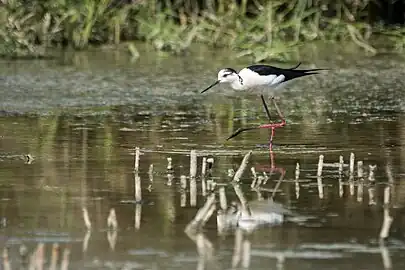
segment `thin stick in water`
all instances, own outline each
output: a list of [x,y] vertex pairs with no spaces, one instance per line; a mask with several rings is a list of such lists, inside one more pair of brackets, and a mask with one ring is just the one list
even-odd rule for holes
[[190,153],[190,176],[191,178],[195,178],[196,177],[197,169],[197,154],[196,150],[191,150]]
[[354,169],[355,157],[354,153],[352,153],[350,154],[349,171],[349,181],[348,179],[349,185],[349,191],[351,196],[353,196],[355,191],[354,180]]
[[139,170],[139,165],[140,153],[140,149],[141,148],[137,147],[135,149],[135,154],[134,167],[134,171],[138,172]]
[[245,170],[248,163],[250,157],[252,153],[252,151],[249,151],[244,157],[240,165],[240,166],[236,172],[234,176],[233,181],[238,182],[239,182],[241,177],[242,177],[244,170]]
[[227,201],[226,197],[225,188],[226,187],[222,186],[219,189],[219,196],[220,206],[222,210],[226,210],[227,208]]
[[299,183],[300,171],[300,165],[297,161],[296,165],[295,174],[295,189],[296,197],[298,200],[300,193],[300,187]]
[[167,171],[172,171],[173,169],[172,162],[172,158],[171,157],[167,157],[167,161],[168,163],[167,167]]
[[393,219],[390,215],[389,209],[390,197],[390,186],[386,186],[384,190],[384,211],[383,222],[380,233],[379,238],[380,236],[380,243],[388,237],[390,228],[393,221]]
[[343,178],[342,180],[343,175],[344,159],[342,155],[340,156],[339,157],[339,170],[338,168],[339,176],[338,180],[339,182],[339,196],[342,197],[344,192],[343,185]]
[[204,198],[207,194],[207,186],[205,177],[206,173],[207,159],[206,157],[203,157],[202,160],[201,182],[202,196],[204,196]]
[[135,201],[138,203],[142,201],[142,197],[141,184],[141,180],[138,174],[139,173],[135,173],[134,179],[135,195]]
[[354,175],[354,169],[355,157],[354,153],[351,153],[350,156],[349,170],[349,174]]
[[150,164],[148,172],[149,180],[150,187],[152,186],[153,182],[153,175],[154,165],[152,164]]
[[252,165],[251,170],[253,177],[254,181],[257,177],[257,174],[254,167]]
[[369,170],[368,177],[369,185],[368,189],[369,205],[376,205],[375,192],[375,175],[374,170],[376,169],[376,165],[369,165]]
[[363,169],[363,161],[358,161],[357,164],[357,175],[359,182],[357,188],[357,200],[358,202],[362,202],[363,200],[363,192],[364,186]]
[[180,195],[180,205],[181,207],[185,207],[186,205],[187,196],[186,192],[187,184],[187,179],[185,175],[181,175],[180,178],[180,188],[181,186]]
[[195,175],[194,177],[190,177],[190,206],[195,207],[197,203],[197,185]]
[[324,156],[320,154],[319,159],[317,173],[317,182],[319,198],[322,199],[323,199],[324,195],[323,189],[322,174],[323,164]]
[[320,155],[319,158],[317,171],[317,175],[318,177],[322,176],[323,165],[324,161],[324,155]]

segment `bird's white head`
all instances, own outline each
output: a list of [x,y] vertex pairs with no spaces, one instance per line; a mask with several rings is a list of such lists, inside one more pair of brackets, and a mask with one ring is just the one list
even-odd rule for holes
[[239,80],[239,76],[235,70],[231,68],[224,68],[226,69],[221,69],[218,73],[218,81],[221,83],[231,83],[237,80]]
[[218,73],[218,77],[217,81],[212,84],[201,92],[202,93],[203,93],[211,88],[216,85],[220,83],[233,83],[238,80],[242,83],[242,78],[238,75],[237,71],[231,68],[223,68],[225,69],[221,69]]

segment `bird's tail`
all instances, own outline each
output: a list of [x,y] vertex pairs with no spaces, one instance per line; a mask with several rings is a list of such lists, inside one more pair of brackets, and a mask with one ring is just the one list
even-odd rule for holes
[[317,70],[318,71],[329,70],[331,69],[319,68],[315,69],[311,69],[297,70],[297,69],[301,64],[301,63],[300,61],[297,65],[289,69],[291,70],[299,72],[302,72],[308,75],[314,74],[318,74]]

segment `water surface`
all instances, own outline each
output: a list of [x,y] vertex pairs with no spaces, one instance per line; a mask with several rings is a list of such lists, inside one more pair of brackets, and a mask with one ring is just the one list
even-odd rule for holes
[[[1,244],[4,249],[2,263],[4,268],[10,263],[12,269],[33,264],[74,269],[195,269],[232,269],[235,251],[235,232],[218,235],[215,212],[199,236],[210,247],[205,255],[183,230],[206,200],[202,193],[200,172],[203,157],[214,157],[212,179],[219,183],[229,183],[228,170],[238,168],[242,158],[249,150],[253,151],[248,167],[240,182],[247,200],[268,199],[272,193],[264,190],[260,193],[251,190],[251,166],[261,175],[264,170],[270,178],[264,188],[274,189],[281,170],[287,172],[274,199],[286,207],[311,218],[298,223],[288,222],[282,225],[261,229],[243,237],[249,255],[234,267],[255,269],[381,269],[391,264],[392,269],[403,269],[405,262],[404,256],[403,207],[405,196],[402,186],[404,147],[404,61],[394,56],[337,58],[326,55],[303,67],[331,67],[329,72],[299,80],[277,95],[278,102],[287,120],[287,126],[276,131],[273,161],[267,149],[268,130],[252,130],[226,142],[227,138],[236,128],[268,122],[256,93],[238,93],[222,85],[203,94],[198,93],[214,80],[218,69],[225,66],[241,67],[249,63],[227,59],[219,55],[198,55],[194,57],[162,58],[150,53],[132,63],[126,54],[97,51],[76,54],[64,53],[53,60],[2,62],[0,81],[0,142]],[[383,193],[388,181],[386,165],[392,174],[390,213],[394,219],[386,245],[381,246],[378,239],[383,217]],[[197,205],[190,205],[190,184],[184,193],[180,187],[180,176],[190,174],[190,152],[193,148],[198,152]],[[134,203],[134,147],[141,147],[140,174],[142,185],[142,203]],[[336,164],[341,154],[348,165],[350,153],[355,153],[355,180],[350,185],[347,165],[340,182]],[[316,176],[318,157],[323,154],[326,165],[323,171],[323,198],[320,197]],[[107,217],[111,208],[116,210],[118,231],[107,230]],[[92,227],[91,232],[86,231],[82,211],[83,206],[88,210]],[[174,179],[170,181],[167,175],[167,157],[172,157]],[[238,199],[230,185],[226,189],[228,203]],[[363,161],[364,181],[357,177],[357,161]],[[374,184],[368,181],[369,165],[376,165]],[[295,169],[297,161],[301,168],[299,181],[295,181]],[[153,182],[149,181],[148,170],[153,163]],[[270,169],[275,167],[275,175],[269,176]]]

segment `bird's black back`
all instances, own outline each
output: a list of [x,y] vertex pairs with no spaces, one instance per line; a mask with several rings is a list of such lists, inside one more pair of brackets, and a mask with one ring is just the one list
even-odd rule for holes
[[291,80],[300,77],[319,73],[315,71],[326,70],[324,69],[313,69],[299,70],[295,69],[301,64],[298,64],[297,66],[288,69],[280,68],[268,65],[252,65],[248,67],[247,68],[257,73],[262,76],[271,75],[284,75],[285,77],[285,81]]

